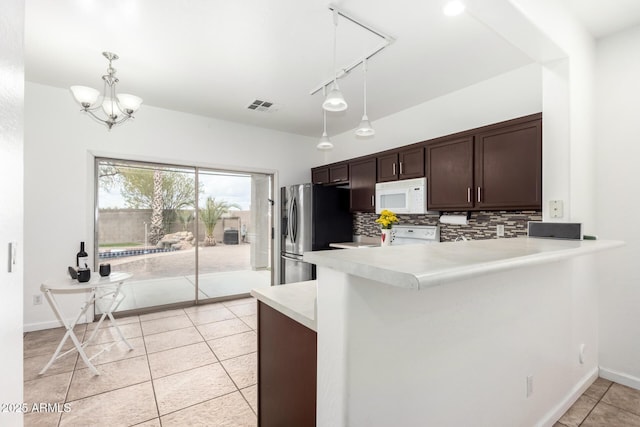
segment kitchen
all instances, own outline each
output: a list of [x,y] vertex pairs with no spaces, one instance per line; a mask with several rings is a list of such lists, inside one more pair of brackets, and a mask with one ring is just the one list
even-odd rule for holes
[[[608,286],[600,290],[600,366],[623,375],[631,385],[640,376],[638,340],[624,338],[637,335],[633,325],[638,325],[633,303],[637,298],[632,267],[637,236],[632,226],[635,203],[630,196],[638,179],[629,175],[637,145],[628,142],[636,127],[632,97],[637,91],[633,46],[637,31],[604,38],[596,44],[560,6],[550,3],[537,8],[538,2],[517,1],[527,20],[508,3],[495,5],[493,11],[480,16],[508,40],[526,50],[526,43],[505,24],[516,22],[514,27],[531,30],[532,39],[550,36],[566,53],[560,57],[542,57],[529,51],[530,55],[545,66],[529,65],[484,80],[384,119],[374,120],[377,136],[371,141],[358,141],[346,127],[341,135],[332,136],[334,151],[316,153],[317,137],[305,137],[150,107],[130,126],[102,133],[70,104],[68,90],[27,80],[24,102],[25,116],[25,191],[9,189],[1,194],[13,195],[4,205],[21,206],[24,197],[24,236],[7,229],[7,240],[21,241],[27,263],[19,256],[19,266],[32,265],[24,273],[24,291],[21,273],[5,276],[10,283],[17,279],[18,289],[5,299],[7,306],[2,309],[14,348],[19,349],[23,324],[50,321],[50,314],[16,302],[29,301],[39,282],[40,271],[52,271],[67,263],[46,252],[40,238],[64,248],[74,249],[81,236],[91,235],[91,170],[86,151],[120,153],[135,157],[190,160],[189,150],[196,152],[199,159],[209,158],[218,164],[277,169],[281,185],[310,181],[310,168],[541,111],[545,117],[543,161],[543,217],[549,200],[565,200],[564,219],[585,223],[585,232],[627,241],[623,255],[607,259],[600,273]],[[8,358],[4,377],[14,385],[2,401],[20,401],[21,380],[18,376],[20,354]],[[40,208],[43,204],[55,208],[66,206],[77,214],[52,218],[55,228],[41,217]],[[4,169],[7,183],[15,183],[15,176],[23,175],[21,156]],[[21,69],[22,47],[12,43],[7,48]],[[190,136],[183,144],[158,144],[149,155],[150,141],[184,141],[186,135]],[[301,163],[295,168],[276,154],[284,151]],[[56,188],[77,187],[80,181],[87,191],[59,192]],[[6,220],[14,224],[23,223],[20,211]],[[23,14],[17,4],[13,10],[16,22],[21,22]],[[212,138],[229,142],[211,147]],[[4,99],[6,109],[13,109],[12,101]],[[52,165],[76,165],[65,169]],[[94,72],[88,69],[83,75],[92,76]],[[317,127],[321,129],[320,117],[316,117]],[[317,8],[327,14],[324,4]],[[559,17],[561,24],[548,17]],[[245,152],[240,160],[238,150]],[[373,77],[374,60],[370,68]]]

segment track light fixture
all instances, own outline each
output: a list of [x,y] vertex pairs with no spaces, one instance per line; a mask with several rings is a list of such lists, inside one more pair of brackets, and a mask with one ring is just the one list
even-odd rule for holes
[[332,88],[326,97],[322,107],[325,111],[337,112],[347,110],[348,106],[339,88],[337,80],[338,73],[336,63],[337,41],[338,13],[334,8],[333,12],[334,34],[333,57],[333,63],[334,79]]
[[[323,150],[324,151],[333,149],[333,145],[329,138],[327,134],[326,127],[326,116],[327,112],[323,107],[323,133],[318,143],[316,148],[319,150]],[[323,95],[325,91],[326,90],[323,90]]]
[[368,118],[366,109],[367,107],[367,60],[365,57],[362,62],[363,68],[363,92],[364,94],[363,99],[364,111],[362,119],[358,127],[355,132],[356,135],[363,137],[374,136],[375,132]]

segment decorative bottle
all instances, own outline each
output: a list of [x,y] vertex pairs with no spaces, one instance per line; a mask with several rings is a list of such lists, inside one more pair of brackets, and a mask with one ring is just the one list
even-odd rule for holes
[[76,258],[76,264],[78,268],[83,268],[87,265],[89,260],[88,255],[85,250],[85,242],[80,242],[80,251],[77,253]]

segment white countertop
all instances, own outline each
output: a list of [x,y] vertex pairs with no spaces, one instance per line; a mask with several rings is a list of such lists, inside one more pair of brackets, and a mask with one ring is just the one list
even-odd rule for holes
[[399,287],[411,289],[422,289],[465,278],[526,266],[550,262],[616,247],[622,246],[625,242],[604,240],[588,241],[545,239],[524,237],[520,238],[464,241],[424,245],[405,245],[342,251],[331,250],[323,251],[305,252],[304,261],[357,276]]
[[378,243],[368,243],[353,241],[355,242],[348,242],[330,243],[329,246],[334,248],[345,249],[357,249],[371,247],[378,247],[381,245]]
[[252,289],[251,294],[255,298],[310,329],[317,332],[316,309],[317,282],[313,280],[302,282],[272,286],[268,288]]

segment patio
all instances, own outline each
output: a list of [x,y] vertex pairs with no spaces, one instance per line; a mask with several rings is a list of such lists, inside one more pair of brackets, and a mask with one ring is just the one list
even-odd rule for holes
[[[121,271],[133,274],[133,278],[123,286],[124,299],[118,308],[120,312],[195,300],[196,288],[195,261],[195,248],[173,252],[158,253],[107,260],[111,265],[113,271]],[[198,282],[199,288],[198,299],[214,299],[248,294],[252,288],[267,287],[271,285],[271,269],[252,269],[250,258],[251,245],[246,243],[237,245],[219,245],[207,247],[201,247],[198,255],[199,273]],[[101,313],[98,306],[96,312]]]

